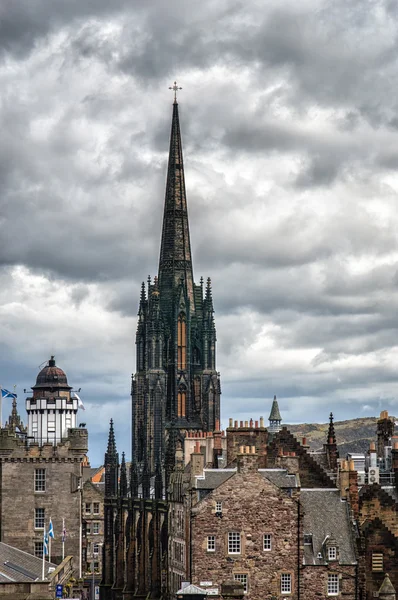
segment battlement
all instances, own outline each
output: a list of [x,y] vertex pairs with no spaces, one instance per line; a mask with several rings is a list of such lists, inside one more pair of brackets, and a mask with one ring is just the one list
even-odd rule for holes
[[73,459],[81,457],[87,453],[88,449],[88,433],[87,429],[81,428],[68,429],[68,436],[54,446],[51,442],[46,442],[41,445],[28,437],[22,437],[7,429],[3,428],[0,431],[0,459],[32,459],[36,458],[45,459]]

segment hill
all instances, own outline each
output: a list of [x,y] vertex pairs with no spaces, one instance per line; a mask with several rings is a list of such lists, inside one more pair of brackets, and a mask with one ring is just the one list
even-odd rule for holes
[[[339,448],[340,456],[344,456],[348,452],[357,452],[361,453],[366,452],[369,448],[369,443],[376,440],[376,430],[378,417],[366,417],[334,422],[337,443]],[[328,423],[314,424],[303,423],[303,424],[286,425],[289,430],[298,438],[306,437],[308,443],[313,450],[321,449],[325,442],[329,424]]]

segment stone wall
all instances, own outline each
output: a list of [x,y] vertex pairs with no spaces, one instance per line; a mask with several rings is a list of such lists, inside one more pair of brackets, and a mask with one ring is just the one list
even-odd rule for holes
[[[35,529],[35,508],[45,508],[45,523],[47,529],[51,516],[55,535],[51,543],[51,562],[60,562],[62,555],[61,537],[62,533],[62,521],[64,517],[67,534],[65,545],[65,555],[73,555],[77,565],[79,553],[80,493],[71,491],[81,475],[81,463],[76,460],[57,460],[31,459],[19,460],[7,459],[1,461],[1,541],[31,554],[35,553],[35,542],[43,542],[43,529]],[[35,492],[35,469],[45,469],[46,484],[44,492]]]

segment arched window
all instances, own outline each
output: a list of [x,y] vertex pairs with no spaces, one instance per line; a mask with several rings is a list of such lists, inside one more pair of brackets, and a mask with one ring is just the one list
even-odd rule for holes
[[177,368],[180,370],[186,370],[186,323],[185,314],[180,313],[177,324]]
[[184,388],[180,388],[178,392],[177,399],[177,413],[178,417],[186,417],[186,391]]

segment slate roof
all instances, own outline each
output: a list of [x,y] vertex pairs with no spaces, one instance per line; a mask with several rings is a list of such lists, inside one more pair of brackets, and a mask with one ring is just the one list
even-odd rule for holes
[[236,468],[232,469],[204,469],[204,473],[203,477],[196,477],[196,485],[197,489],[211,490],[215,489],[230,478],[237,472]]
[[298,484],[296,476],[288,473],[285,469],[259,469],[259,474],[266,478],[280,488],[294,488],[298,487]]
[[[328,537],[336,541],[338,548],[340,564],[356,564],[353,537],[346,502],[341,500],[339,490],[319,488],[317,489],[302,489],[300,496],[301,505],[304,511],[303,524],[303,534],[312,534],[312,545],[304,544],[304,564],[319,565],[326,564],[326,556],[323,544]],[[322,553],[322,559],[318,559],[318,553]]]
[[270,414],[269,417],[269,421],[280,421],[282,420],[279,409],[278,402],[276,398],[276,396],[274,396]]
[[[17,582],[30,582],[42,579],[42,559],[13,547],[0,541],[0,582],[4,583]],[[47,577],[49,566],[55,569],[57,565],[45,561],[45,574]]]

